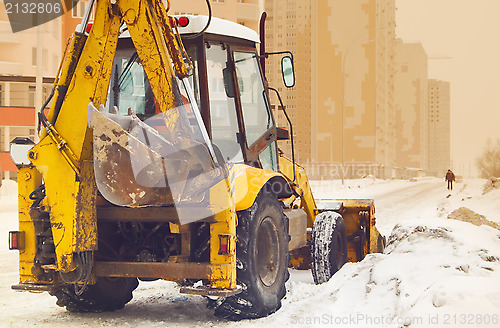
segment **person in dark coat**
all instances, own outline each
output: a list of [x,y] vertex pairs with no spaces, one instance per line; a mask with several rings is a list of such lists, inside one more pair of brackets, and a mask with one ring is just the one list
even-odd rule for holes
[[449,169],[446,174],[445,179],[448,183],[448,190],[452,190],[453,188],[453,181],[455,181],[455,176],[453,172]]

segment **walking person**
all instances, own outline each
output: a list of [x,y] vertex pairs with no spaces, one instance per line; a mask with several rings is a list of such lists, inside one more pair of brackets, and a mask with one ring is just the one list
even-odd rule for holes
[[449,169],[446,174],[445,178],[445,182],[446,180],[448,184],[447,187],[448,190],[452,190],[453,188],[453,181],[455,181],[455,176],[453,172]]

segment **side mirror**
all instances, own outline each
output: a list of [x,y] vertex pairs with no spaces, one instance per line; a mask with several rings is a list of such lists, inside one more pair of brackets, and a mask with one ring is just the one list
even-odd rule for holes
[[287,88],[292,88],[295,84],[295,80],[294,69],[293,60],[291,56],[286,56],[282,58],[281,62],[282,74],[284,83]]

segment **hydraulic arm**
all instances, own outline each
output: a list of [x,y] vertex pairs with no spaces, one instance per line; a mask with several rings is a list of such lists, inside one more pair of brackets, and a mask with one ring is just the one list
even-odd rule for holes
[[[121,26],[126,26],[136,47],[139,58],[149,80],[158,108],[165,113],[164,118],[174,133],[181,134],[186,138],[191,134],[186,118],[177,111],[168,111],[183,103],[175,81],[175,74],[181,78],[187,76],[188,70],[184,62],[181,51],[169,24],[164,6],[159,0],[98,0],[95,5],[95,20],[87,37],[83,31],[74,35],[73,46],[70,50],[48,119],[43,122],[47,133],[40,142],[29,152],[29,157],[43,177],[45,185],[46,200],[51,214],[51,226],[57,257],[57,269],[63,273],[68,273],[83,263],[75,263],[76,254],[94,251],[97,247],[96,194],[92,157],[92,132],[88,125],[87,103],[93,103],[96,108],[106,103],[113,61]],[[82,277],[75,277],[76,282]]]

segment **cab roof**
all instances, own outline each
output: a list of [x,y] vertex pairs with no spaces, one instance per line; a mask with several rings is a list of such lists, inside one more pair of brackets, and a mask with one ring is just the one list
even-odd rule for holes
[[[209,27],[205,32],[209,34],[227,36],[246,40],[257,43],[261,43],[258,35],[254,30],[237,23],[216,17],[212,17]],[[174,15],[175,18],[186,17],[189,19],[189,24],[185,27],[178,26],[179,34],[191,34],[200,33],[206,25],[208,20],[208,16],[198,15]],[[129,32],[126,29],[120,36],[120,38],[129,38],[130,36]]]
[[[261,42],[260,41],[258,34],[253,30],[240,24],[230,21],[222,19],[216,17],[212,17],[210,24],[206,32],[211,34],[227,36],[248,40],[257,43]],[[189,20],[189,24],[185,27],[178,26],[179,33],[184,34],[192,34],[200,32],[206,25],[208,20],[208,16],[198,15],[174,15],[173,17],[179,18],[180,17],[187,17]]]

